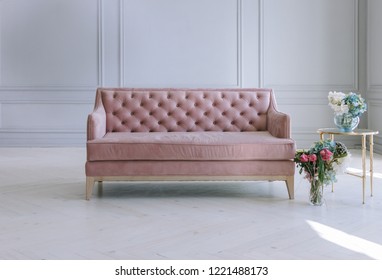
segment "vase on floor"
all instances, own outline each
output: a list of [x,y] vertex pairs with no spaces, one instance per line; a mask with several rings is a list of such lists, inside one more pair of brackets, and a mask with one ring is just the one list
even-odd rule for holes
[[319,178],[315,176],[312,180],[311,183],[310,192],[309,194],[310,204],[316,206],[320,206],[322,205],[324,201],[323,196],[323,184],[317,179]]
[[358,125],[360,120],[359,117],[354,117],[350,114],[348,113],[345,113],[341,114],[336,114],[334,117],[334,122],[338,129],[343,132],[350,132],[354,130]]

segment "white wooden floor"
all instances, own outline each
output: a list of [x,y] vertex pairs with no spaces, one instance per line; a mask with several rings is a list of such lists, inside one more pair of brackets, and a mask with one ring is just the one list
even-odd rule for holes
[[[84,172],[85,148],[1,148],[0,153],[0,259],[144,259],[358,259],[382,259],[382,156],[375,154],[375,180],[374,197],[370,197],[367,189],[366,205],[361,203],[361,179],[347,175],[340,175],[334,194],[329,188],[325,190],[326,205],[320,207],[308,205],[308,183],[297,173],[295,185],[295,199],[289,201],[285,184],[281,182],[148,183],[104,183],[103,188],[95,191],[91,201],[84,200],[85,182]],[[354,167],[360,167],[360,153],[352,150]]]

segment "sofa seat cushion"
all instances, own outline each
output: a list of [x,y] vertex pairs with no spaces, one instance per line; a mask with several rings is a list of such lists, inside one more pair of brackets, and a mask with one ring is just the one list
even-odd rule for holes
[[282,160],[293,159],[295,152],[295,142],[291,139],[276,138],[266,131],[259,131],[257,132],[160,132],[137,133],[121,132],[107,133],[103,138],[89,141],[87,142],[88,157],[88,161],[131,160],[192,160],[196,161],[215,160]]

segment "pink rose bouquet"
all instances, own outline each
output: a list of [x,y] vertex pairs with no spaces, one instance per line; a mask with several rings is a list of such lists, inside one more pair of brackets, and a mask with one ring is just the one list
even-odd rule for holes
[[346,146],[340,142],[336,142],[329,140],[325,140],[321,141],[315,142],[313,146],[308,150],[297,150],[294,161],[299,169],[300,167],[299,173],[305,172],[305,177],[311,182],[315,177],[324,185],[336,181],[335,175],[335,167],[343,162],[339,159],[346,157],[348,153]]
[[323,186],[336,181],[336,173],[337,167],[342,163],[344,158],[348,156],[348,152],[346,146],[340,142],[336,142],[329,140],[322,140],[324,141],[315,142],[313,146],[308,150],[298,150],[295,155],[294,161],[299,168],[299,173],[305,173],[305,178],[307,178],[311,185],[310,192],[310,200],[313,205],[322,205],[322,192]]

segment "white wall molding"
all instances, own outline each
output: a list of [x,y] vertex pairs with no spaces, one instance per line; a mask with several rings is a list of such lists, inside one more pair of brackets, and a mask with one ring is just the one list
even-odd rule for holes
[[262,88],[264,87],[264,0],[259,0],[258,3],[259,7],[259,11],[258,15],[259,19],[259,38],[258,42],[259,56],[259,62],[258,67],[259,67],[258,71],[259,77],[259,87]]
[[[85,145],[86,116],[93,108],[95,90],[98,85],[102,85],[104,80],[103,4],[103,0],[90,0],[86,1],[65,0],[53,2],[45,0],[0,1],[0,135],[0,146],[40,146]],[[23,72],[13,78],[8,73],[11,61],[4,61],[5,51],[10,49],[10,42],[5,42],[4,38],[11,38],[15,43],[27,41],[33,34],[23,34],[23,32],[32,32],[41,25],[43,20],[47,20],[42,31],[36,30],[36,42],[29,41],[11,55],[23,55],[33,48],[31,54],[35,53],[45,60],[41,65],[50,65],[50,59],[53,66],[62,61],[61,69],[47,68],[40,68],[37,60],[31,56],[32,65],[36,65],[32,75],[36,80],[26,76],[32,68]],[[64,32],[61,42],[52,42],[52,49],[45,45],[46,53],[38,49],[47,38],[41,37],[53,33],[55,27]],[[89,62],[94,61],[88,65],[77,65],[74,57],[67,57],[70,61],[66,63],[66,58],[59,58],[55,60],[53,56],[57,55],[56,51],[60,51],[64,54],[83,54],[87,56],[84,61]],[[13,26],[13,20],[10,16],[6,17],[10,10],[20,16]],[[69,19],[75,23],[58,25],[48,20],[62,22]],[[89,31],[93,34],[88,35],[86,41],[81,41],[81,34]],[[73,30],[75,34],[71,35],[71,28],[78,24],[83,24],[77,33],[77,27]],[[76,71],[76,68],[90,70],[85,73]],[[69,75],[71,79],[65,78],[65,74],[70,72],[77,73]],[[58,19],[51,15],[50,8],[54,9],[51,14],[59,14]],[[84,13],[83,5],[91,9]],[[59,72],[63,74],[63,80],[59,79]],[[53,80],[42,78],[45,74]],[[89,51],[80,47],[91,47]],[[14,32],[14,37],[10,37],[10,32]],[[74,18],[68,16],[65,12],[70,13]],[[65,50],[65,46],[74,50]],[[39,19],[40,15],[47,18]],[[9,45],[4,49],[4,43]],[[29,63],[27,58],[24,63]],[[68,38],[74,39],[68,42]],[[94,59],[90,56],[94,53]],[[85,79],[80,78],[84,74]]]
[[6,89],[0,90],[0,104],[6,102],[28,102],[32,103],[36,101],[44,101],[59,104],[62,102],[74,101],[75,102],[81,101],[85,102],[94,103],[96,87],[90,88],[45,88],[13,88],[5,90]]
[[[382,122],[381,124],[382,116],[382,109],[381,111],[382,105],[382,99],[377,100],[369,99],[368,102],[368,127],[380,131],[382,134]],[[376,137],[380,137],[382,136],[378,136]]]
[[368,127],[371,129],[377,130],[381,133],[375,136],[374,137],[374,150],[379,153],[382,153],[382,127],[381,123],[382,115],[382,76],[381,72],[382,68],[381,64],[382,60],[381,47],[382,47],[381,32],[381,28],[382,20],[380,16],[382,11],[382,2],[375,0],[368,0],[367,3],[367,74],[367,94],[366,98],[368,102]]
[[382,76],[380,73],[381,68],[380,63],[382,61],[382,57],[380,54],[380,47],[382,47],[381,32],[380,26],[382,23],[380,16],[382,10],[382,6],[380,1],[368,0],[367,13],[367,54],[367,91],[373,94],[373,98],[380,98],[382,99],[381,95],[375,93],[382,93]]
[[243,34],[242,27],[243,23],[242,10],[242,0],[236,0],[237,2],[237,82],[236,87],[240,88],[243,87],[243,77],[242,73],[243,55],[242,44],[243,46]]
[[0,147],[54,147],[63,146],[84,147],[86,142],[86,134],[83,130],[79,131],[71,130],[50,130],[52,129],[44,130],[18,130],[0,129]]
[[[292,133],[299,147],[307,146],[318,139],[316,129],[321,126],[332,126],[332,112],[328,106],[327,95],[330,90],[367,92],[366,98],[371,104],[368,114],[374,118],[382,106],[378,101],[382,100],[382,77],[379,73],[379,58],[380,30],[382,5],[379,0],[367,0],[370,6],[366,10],[366,0],[184,0],[181,5],[177,0],[16,0],[0,2],[0,146],[11,145],[85,145],[86,116],[93,108],[95,91],[98,86],[118,87],[269,87],[274,89],[279,109],[291,114],[292,122]],[[21,64],[14,68],[5,53],[10,50],[19,64],[16,54],[28,53],[29,47],[23,46],[17,50],[18,43],[28,41],[23,37],[36,30],[36,35],[29,37],[30,46],[38,48],[45,32],[55,38],[53,48],[47,48],[46,58],[61,62],[62,68],[46,70],[37,66],[35,74],[27,63],[29,59],[38,66],[33,54],[45,54],[39,49],[33,49],[26,58],[26,70],[20,75],[10,75],[9,68],[19,69]],[[334,39],[340,45],[333,50],[329,43],[303,41],[306,45],[290,44],[284,27],[295,27],[295,39],[307,35],[311,40]],[[166,44],[144,48],[146,43],[154,44],[162,35],[180,48],[172,46],[177,60],[173,63],[162,63],[173,54],[165,49]],[[41,108],[48,118],[52,110],[56,110],[62,119],[58,129],[49,119],[30,115]],[[71,55],[59,45],[70,46],[77,44],[74,54],[83,54],[85,60],[72,61],[73,56],[56,57],[58,52]],[[11,12],[23,12],[23,19],[28,23],[26,30],[12,23],[20,23],[12,16]],[[320,52],[308,63],[300,53],[310,54],[305,47],[311,45]],[[22,116],[10,110],[26,110],[33,127],[23,123]],[[359,43],[365,41],[366,17],[368,17],[368,46]],[[329,60],[319,65],[317,72],[307,67],[323,60]],[[337,67],[327,75],[325,63]],[[280,60],[275,55],[281,50],[286,50]],[[47,18],[43,21],[38,18],[41,12]],[[80,45],[78,40],[83,35],[87,37]],[[76,27],[72,33],[66,33],[72,26]],[[366,59],[369,78],[366,82]],[[56,14],[58,9],[58,19],[47,15]],[[153,64],[149,63],[144,59],[154,59]],[[15,32],[15,37],[3,32]],[[72,64],[84,70],[76,71]],[[181,47],[187,48],[182,57]],[[155,32],[163,33],[153,39]],[[279,13],[285,20],[275,17]],[[62,73],[63,80],[59,79],[58,73]],[[371,48],[370,43],[376,43],[376,47]],[[149,66],[157,67],[151,72]],[[183,34],[177,27],[185,29]],[[55,35],[65,32],[62,37]]]
[[119,85],[120,87],[124,87],[126,85],[125,80],[125,69],[124,65],[125,57],[125,28],[124,30],[125,22],[124,11],[125,9],[124,4],[124,0],[119,0],[119,58],[120,56],[119,63]]
[[18,91],[42,92],[51,91],[49,92],[60,91],[93,91],[98,87],[94,85],[92,86],[61,86],[55,85],[57,86],[1,86],[0,89],[0,97],[3,92]]
[[[126,18],[129,14],[127,10],[129,8],[126,4],[127,0],[120,0],[120,8],[122,11],[120,14],[121,18],[120,19],[120,54],[122,65],[120,65],[120,86],[125,87],[191,87],[189,88],[201,87],[212,88],[210,87],[223,88],[239,88],[243,86],[243,75],[242,71],[243,59],[242,42],[244,35],[242,31],[243,17],[242,4],[242,0],[225,0],[226,3],[233,2],[235,3],[235,11],[229,11],[234,13],[235,19],[236,41],[235,60],[235,73],[230,78],[234,77],[234,83],[217,82],[219,83],[203,82],[154,82],[150,81],[138,82],[130,81],[127,68],[127,65],[131,64],[134,65],[127,56],[127,47],[129,44],[125,41],[131,36],[128,36],[128,31],[126,27],[128,24]],[[214,9],[210,14],[213,15],[218,12],[215,7],[204,5],[204,9]],[[225,3],[220,0],[215,2],[222,5]],[[195,42],[196,45],[203,44],[203,40],[199,42]],[[224,22],[223,17],[221,22]]]
[[[358,75],[359,68],[358,62],[359,58],[358,54],[359,26],[359,8],[358,10],[359,0],[352,0],[349,5],[352,5],[353,10],[353,14],[348,17],[354,19],[352,26],[352,34],[353,38],[351,47],[353,47],[352,56],[352,68],[353,74],[351,83],[341,84],[343,83],[328,83],[324,84],[320,83],[306,83],[302,84],[294,83],[276,83],[268,81],[266,76],[265,65],[267,65],[266,56],[265,36],[267,34],[265,30],[266,21],[271,19],[267,18],[266,14],[265,5],[268,1],[260,0],[261,13],[260,20],[260,51],[261,63],[259,64],[260,68],[260,86],[263,87],[272,88],[276,90],[299,91],[303,91],[307,92],[312,91],[329,91],[333,90],[350,91],[359,91],[359,73]],[[328,5],[332,1],[327,1]],[[310,4],[313,2],[306,2]],[[346,3],[351,1],[345,1]]]
[[[7,90],[22,90],[26,89],[33,90],[44,90],[46,87],[49,91],[54,88],[58,89],[65,88],[91,88],[95,86],[103,84],[103,50],[102,31],[103,27],[102,12],[102,4],[103,0],[88,0],[87,3],[72,0],[68,0],[57,3],[57,5],[64,4],[63,8],[65,8],[77,5],[81,7],[80,5],[93,4],[96,10],[96,17],[95,19],[96,23],[94,27],[96,35],[96,42],[95,46],[97,55],[96,68],[94,74],[94,82],[88,83],[76,82],[68,81],[64,83],[54,82],[53,83],[45,81],[45,82],[38,81],[34,83],[17,81],[17,83],[13,81],[6,81],[3,76],[8,70],[4,68],[4,55],[1,53],[4,48],[3,44],[5,40],[2,40],[2,31],[8,24],[3,22],[5,21],[3,13],[7,13],[3,7],[6,3],[13,9],[20,9],[25,12],[28,8],[25,7],[27,3],[33,6],[33,1],[24,0],[22,1],[0,1],[0,18],[4,20],[0,20],[0,91]],[[49,0],[37,0],[37,2],[40,6],[45,1],[54,5],[56,5]],[[70,42],[64,41],[62,45],[67,44],[71,46],[77,42]],[[16,37],[23,38],[22,34],[15,34]],[[47,58],[54,53],[48,53],[50,54],[45,54]],[[35,71],[45,70],[36,67]],[[49,21],[46,25],[48,30],[50,24]],[[25,48],[30,46],[28,44],[24,44]],[[50,72],[54,72],[56,69],[50,69]],[[28,26],[28,21],[24,23]],[[8,27],[8,29],[12,28],[13,26]],[[50,64],[47,60],[45,63]],[[39,46],[37,43],[35,47]],[[22,52],[25,53],[26,49]],[[53,17],[52,20],[56,20]]]
[[99,86],[103,86],[105,78],[104,77],[104,48],[105,50],[104,44],[104,40],[103,35],[105,31],[104,30],[103,9],[103,4],[104,0],[96,0],[98,1],[97,6],[98,11],[97,20],[97,32],[98,38],[97,36],[98,44],[98,59],[97,64],[98,80],[97,85]]

